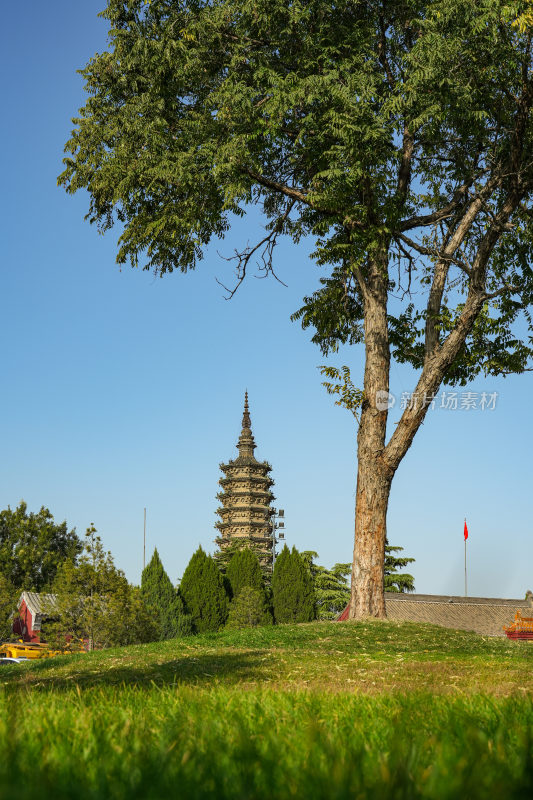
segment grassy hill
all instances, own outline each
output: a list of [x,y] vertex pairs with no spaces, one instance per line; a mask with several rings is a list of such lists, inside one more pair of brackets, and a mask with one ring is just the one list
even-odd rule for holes
[[0,798],[170,798],[339,798],[520,798],[533,796],[533,644],[512,642],[426,626],[373,621],[369,623],[317,623],[214,634],[0,668]]

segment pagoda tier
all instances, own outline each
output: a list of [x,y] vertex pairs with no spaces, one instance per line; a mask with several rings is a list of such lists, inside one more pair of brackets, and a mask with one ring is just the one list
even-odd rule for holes
[[220,464],[220,468],[224,475],[219,481],[222,491],[216,495],[222,505],[216,511],[220,518],[215,526],[220,534],[215,540],[221,551],[237,542],[242,542],[242,546],[251,547],[257,553],[262,567],[267,574],[272,572],[273,558],[273,542],[271,517],[274,513],[271,503],[275,499],[271,489],[274,483],[269,474],[272,468],[268,462],[259,462],[254,455],[256,445],[252,434],[247,392],[246,391],[241,433],[237,446],[239,454],[236,459],[230,461],[226,464]]

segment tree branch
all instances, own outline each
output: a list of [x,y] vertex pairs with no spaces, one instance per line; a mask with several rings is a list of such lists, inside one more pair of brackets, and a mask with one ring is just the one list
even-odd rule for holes
[[[395,238],[396,240],[400,240],[409,247],[415,250],[422,255],[424,255],[436,258],[440,260],[447,260],[459,267],[463,272],[469,276],[471,275],[471,267],[463,260],[455,256],[450,255],[446,256],[443,250],[439,250],[436,248],[431,248],[421,245],[403,234],[397,234]],[[405,252],[402,247],[403,252]]]
[[414,406],[406,408],[392,436],[385,448],[383,456],[389,468],[394,471],[407,451],[427,412],[426,399],[437,391],[446,373],[464,344],[488,296],[484,289],[488,262],[493,249],[501,233],[502,228],[521,201],[522,197],[514,191],[506,200],[496,218],[483,238],[472,266],[472,273],[469,290],[465,305],[454,326],[441,346],[428,354],[413,396],[415,400]]
[[260,251],[260,257],[263,263],[259,268],[264,274],[256,277],[266,277],[270,273],[280,284],[287,286],[276,274],[272,266],[274,249],[276,245],[279,234],[283,232],[283,227],[296,201],[292,200],[288,204],[286,209],[283,215],[277,219],[271,231],[264,237],[253,247],[247,247],[241,252],[235,250],[235,255],[228,258],[221,256],[224,260],[229,261],[237,260],[238,264],[236,269],[237,281],[236,285],[231,290],[217,278],[214,278],[217,282],[227,293],[226,300],[231,299],[235,294],[246,277],[248,266],[251,258]]
[[506,284],[498,290],[490,293],[485,293],[485,299],[488,300],[501,296],[507,293],[512,294],[518,293],[520,290],[520,286],[510,284]]
[[379,60],[383,67],[390,88],[393,89],[395,84],[394,76],[387,58],[386,47],[386,29],[383,15],[379,14],[380,35],[377,47]]
[[398,173],[397,192],[400,199],[404,201],[407,195],[411,178],[411,172],[412,158],[414,150],[414,136],[409,131],[407,127],[404,128],[402,151],[402,157]]
[[284,195],[295,201],[303,203],[319,213],[336,218],[345,225],[350,228],[364,229],[365,226],[359,221],[350,219],[342,209],[326,209],[316,206],[313,202],[309,200],[308,195],[301,190],[278,182],[270,179],[248,168],[244,168],[244,173],[261,185]]
[[244,171],[247,175],[264,187],[271,189],[288,197],[294,200],[305,204],[311,206],[311,204],[306,195],[300,190],[269,179],[245,167]]
[[[473,224],[488,198],[500,183],[500,175],[496,174],[491,177],[472,201],[459,221],[440,254],[434,269],[434,274],[426,309],[425,346],[425,360],[430,359],[439,347],[438,321],[441,308],[442,299],[450,266],[454,259],[457,251],[462,244]],[[465,272],[473,282],[475,274],[475,263]]]
[[457,189],[451,201],[442,208],[430,214],[417,216],[402,221],[397,225],[397,230],[401,232],[415,228],[428,226],[447,218],[451,217],[460,205],[464,202],[465,196],[468,192],[471,186],[473,181],[471,180]]

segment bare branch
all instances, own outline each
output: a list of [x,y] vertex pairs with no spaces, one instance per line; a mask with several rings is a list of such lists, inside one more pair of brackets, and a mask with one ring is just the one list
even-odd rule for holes
[[[411,253],[403,247],[403,246],[398,240],[397,244],[401,252],[408,262],[408,284],[407,288],[403,291],[402,300],[406,295],[410,295],[411,289],[412,270],[414,263],[414,259]],[[401,289],[400,278],[399,279],[399,289]]]
[[234,256],[228,257],[220,256],[227,261],[237,261],[236,273],[237,281],[232,290],[215,277],[216,282],[227,292],[226,300],[231,299],[235,294],[245,279],[249,263],[253,256],[259,253],[262,264],[258,270],[264,274],[255,276],[263,279],[270,274],[282,285],[287,286],[276,274],[273,268],[273,255],[278,237],[283,231],[284,225],[296,201],[292,200],[288,205],[283,215],[277,219],[270,232],[253,247],[248,246],[241,252],[235,249]]
[[[399,240],[403,241],[408,246],[415,250],[420,254],[436,258],[443,261],[449,261],[457,266],[470,277],[471,273],[471,266],[467,264],[467,262],[457,256],[447,255],[444,249],[439,250],[436,248],[432,248],[421,245],[403,234],[398,234],[395,238],[398,242],[398,246],[401,247]],[[405,252],[402,247],[402,251]]]

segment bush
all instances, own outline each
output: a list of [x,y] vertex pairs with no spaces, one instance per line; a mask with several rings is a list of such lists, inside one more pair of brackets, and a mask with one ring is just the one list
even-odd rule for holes
[[273,624],[272,617],[264,591],[248,586],[244,586],[230,604],[230,609],[226,627],[233,629],[239,629]]

